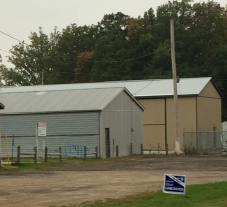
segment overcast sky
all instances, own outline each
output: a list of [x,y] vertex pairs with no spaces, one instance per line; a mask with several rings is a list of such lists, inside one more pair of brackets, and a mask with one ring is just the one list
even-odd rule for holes
[[[29,43],[28,37],[31,32],[37,32],[39,27],[42,27],[44,32],[48,34],[52,31],[55,26],[57,26],[59,31],[71,24],[75,23],[80,26],[85,25],[97,24],[103,17],[106,14],[121,12],[132,17],[137,17],[144,14],[144,12],[151,8],[155,9],[159,6],[168,2],[168,0],[0,0],[0,31],[4,32],[22,41]],[[3,50],[9,51],[14,44],[15,46],[19,42],[0,33],[0,53],[3,58],[3,63],[10,67],[10,64],[6,62],[7,58],[5,56],[10,55],[2,51]],[[227,4],[227,0],[217,0],[223,7]],[[195,0],[195,2],[201,2],[196,0]]]

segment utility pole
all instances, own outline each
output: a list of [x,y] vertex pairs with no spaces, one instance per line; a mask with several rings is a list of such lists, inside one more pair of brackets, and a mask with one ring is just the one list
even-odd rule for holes
[[[0,132],[0,167],[2,167],[2,162],[1,149],[1,130]],[[0,64],[2,61],[2,57],[0,53]]]
[[171,36],[171,47],[172,65],[173,83],[174,102],[174,111],[175,129],[175,139],[174,150],[175,154],[179,155],[180,153],[179,136],[179,130],[178,113],[178,104],[177,87],[177,78],[176,65],[175,50],[175,46],[174,29],[174,20],[172,19],[170,20],[170,24],[171,32],[170,30]]
[[42,71],[42,85],[44,85],[44,68]]

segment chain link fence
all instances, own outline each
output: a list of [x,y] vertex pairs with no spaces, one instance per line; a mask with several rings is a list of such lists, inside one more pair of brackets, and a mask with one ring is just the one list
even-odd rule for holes
[[183,143],[184,149],[183,149],[185,154],[198,154],[203,155],[220,154],[227,151],[227,131],[208,131],[204,132],[184,132],[183,135]]

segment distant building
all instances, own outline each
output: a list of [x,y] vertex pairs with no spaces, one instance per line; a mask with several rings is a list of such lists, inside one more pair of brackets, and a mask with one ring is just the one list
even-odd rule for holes
[[[46,146],[50,149],[58,149],[59,146],[66,145],[74,145],[85,146],[94,152],[96,145],[98,148],[98,153],[101,158],[112,157],[116,157],[116,146],[118,146],[118,156],[126,156],[131,154],[131,145],[133,154],[139,154],[141,151],[141,145],[143,141],[143,124],[142,115],[144,110],[140,103],[134,98],[126,88],[100,88],[61,90],[37,90],[33,86],[34,91],[27,91],[28,87],[12,87],[3,89],[1,97],[7,107],[2,111],[0,120],[1,124],[1,133],[3,138],[7,132],[9,149],[11,149],[13,136],[15,137],[15,146],[21,146],[21,152],[31,151],[36,144],[36,126],[37,122],[43,122],[47,124],[47,129]],[[42,156],[42,138],[39,139],[39,156]],[[5,143],[5,139],[2,139],[2,144],[3,156],[6,156]],[[17,89],[22,89],[25,91],[17,91]]]
[[[150,80],[126,81],[100,82],[96,83],[69,84],[59,85],[55,85],[33,86],[5,88],[2,89],[3,93],[11,92],[38,91],[53,91],[79,89],[99,88],[118,87],[126,87],[135,98],[142,104],[145,109],[143,116],[143,141],[145,149],[157,149],[159,145],[161,149],[165,149],[167,143],[170,151],[174,149],[175,134],[174,125],[173,87],[173,83],[172,79],[152,79]],[[214,130],[221,131],[221,108],[222,98],[221,94],[210,77],[205,77],[203,78],[182,78],[177,85],[177,88],[179,100],[179,120],[180,142],[181,149],[183,145],[183,131],[207,131],[209,128],[210,132]]]

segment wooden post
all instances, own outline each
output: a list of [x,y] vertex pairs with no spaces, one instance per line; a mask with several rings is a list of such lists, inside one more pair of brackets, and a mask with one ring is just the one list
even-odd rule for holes
[[95,157],[97,160],[98,156],[98,147],[96,145],[95,150]]
[[175,124],[175,146],[174,150],[177,155],[181,154],[180,153],[179,144],[179,133],[178,116],[178,104],[177,87],[177,77],[176,66],[175,49],[174,29],[174,21],[172,18],[170,21],[171,32],[170,30],[171,36],[171,48],[172,64],[173,82],[174,106],[174,110],[175,118],[174,116]]
[[143,144],[141,144],[141,155],[143,155]]
[[130,154],[132,157],[133,154],[132,143],[130,143]]
[[18,146],[17,149],[17,163],[20,164],[20,146]]
[[14,144],[14,136],[13,134],[12,145],[12,165],[13,163],[13,156]]
[[183,139],[183,155],[187,154],[186,153],[186,147],[187,149],[185,138],[185,128],[183,128],[183,135],[182,133]]
[[119,155],[119,151],[117,150],[119,150],[117,145],[116,148],[116,157],[120,156]]
[[48,149],[49,148],[45,147],[45,162],[47,162],[47,157]]
[[59,147],[59,161],[60,163],[62,159],[60,158],[62,158],[61,153],[62,149],[61,151],[61,147]]
[[84,161],[86,158],[86,146],[84,146]]
[[37,163],[37,147],[34,147],[34,163]]

